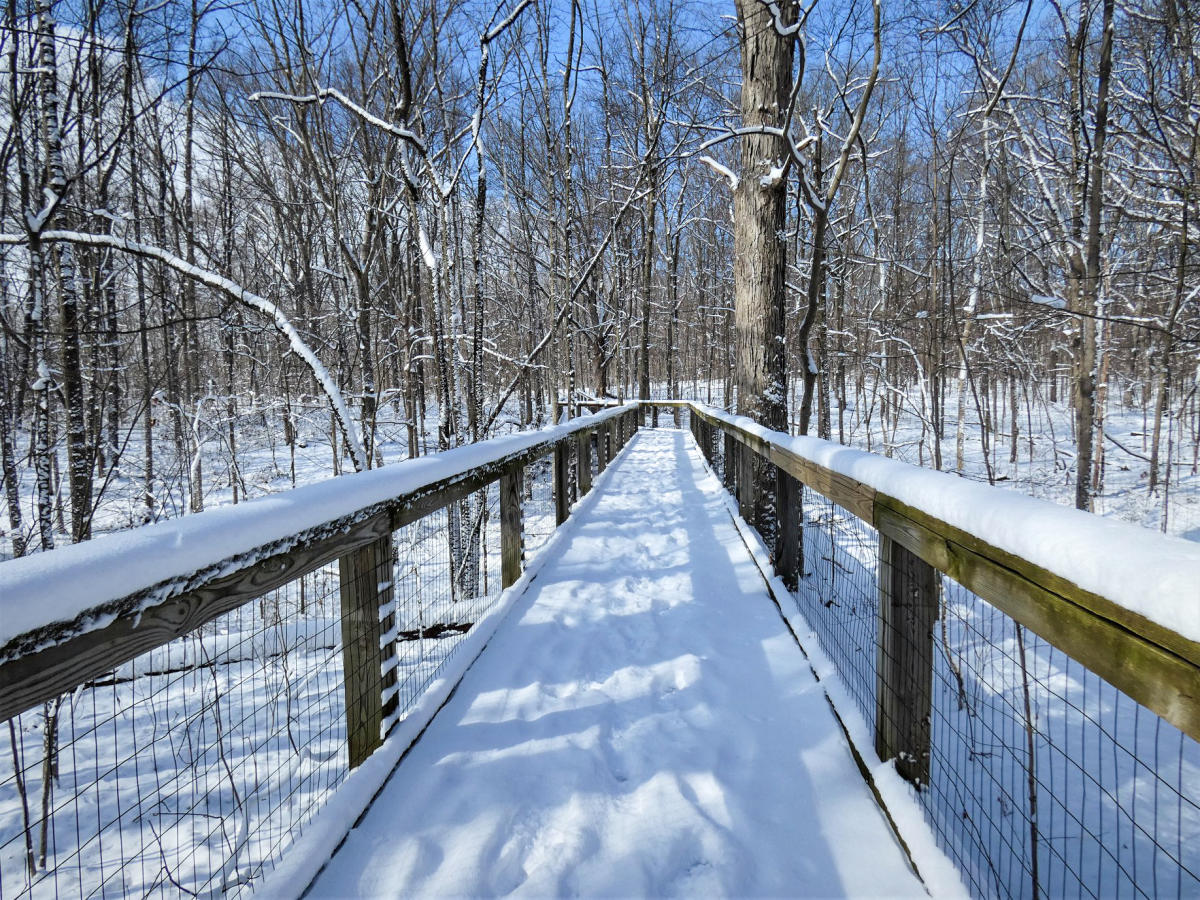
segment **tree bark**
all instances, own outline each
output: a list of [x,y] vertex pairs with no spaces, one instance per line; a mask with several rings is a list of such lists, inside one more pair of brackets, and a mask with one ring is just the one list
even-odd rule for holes
[[[785,333],[786,245],[783,236],[786,219],[786,141],[782,135],[751,130],[783,128],[792,80],[792,64],[795,39],[787,27],[795,21],[796,9],[794,2],[779,3],[779,29],[770,8],[757,0],[737,0],[743,82],[741,97],[742,124],[746,131],[741,138],[741,173],[734,195],[734,286],[735,306],[737,411],[772,429],[787,430]],[[747,467],[746,506],[756,524],[772,517],[773,472],[762,460]]]

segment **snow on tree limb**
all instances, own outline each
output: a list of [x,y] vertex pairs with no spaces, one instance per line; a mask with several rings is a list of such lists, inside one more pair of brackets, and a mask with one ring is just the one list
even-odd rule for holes
[[411,144],[424,156],[427,152],[425,142],[413,131],[380,118],[352,100],[337,88],[317,88],[313,94],[305,95],[296,95],[271,91],[261,91],[251,94],[249,98],[252,102],[264,100],[278,100],[303,105],[315,103],[319,104],[328,99],[333,100],[371,124]]
[[512,25],[520,15],[534,0],[522,0],[505,19],[489,29],[486,34],[481,37],[481,44],[485,45],[493,41]]
[[[328,398],[343,429],[356,470],[366,470],[366,454],[353,419],[338,386],[326,368],[277,304],[216,273],[201,268],[161,248],[110,235],[58,230],[50,230],[40,234],[43,241],[62,241],[74,244],[115,249],[135,255],[157,260],[183,275],[223,293],[271,318],[278,330],[287,338],[291,350],[304,361]],[[24,245],[29,241],[26,235],[0,234],[0,245]]]
[[740,182],[738,176],[730,169],[713,158],[707,155],[698,157],[698,161],[707,165],[720,175],[726,179],[732,190],[736,190]]

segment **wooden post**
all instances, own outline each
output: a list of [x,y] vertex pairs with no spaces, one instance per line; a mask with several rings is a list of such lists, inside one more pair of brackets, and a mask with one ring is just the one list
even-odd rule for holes
[[896,767],[899,774],[919,787],[927,785],[929,779],[934,629],[938,614],[940,579],[935,569],[898,543],[881,534],[879,545],[879,607],[877,665],[876,750],[881,760],[897,759]]
[[502,587],[507,588],[513,584],[520,578],[523,567],[523,525],[522,494],[523,466],[514,466],[502,474],[499,484],[501,547]]
[[739,442],[736,446],[736,494],[738,503],[739,513],[746,522],[755,527],[759,524],[755,520],[754,512],[755,506],[755,452],[747,446]]
[[702,433],[704,437],[704,446],[703,448],[706,460],[712,467],[714,460],[714,441],[716,436],[714,427],[709,423],[702,420]]
[[555,502],[556,520],[556,526],[564,523],[568,517],[570,507],[568,473],[568,455],[567,438],[556,442],[553,453],[553,489]]
[[579,494],[581,498],[591,490],[591,431],[582,431],[577,436],[576,455],[577,481]]
[[381,728],[385,712],[383,700],[384,691],[394,687],[396,675],[394,667],[389,668],[386,683],[382,671],[384,661],[394,653],[394,643],[384,650],[380,646],[381,636],[395,625],[392,612],[381,620],[380,610],[392,605],[392,540],[390,535],[352,551],[339,559],[343,669],[346,724],[350,767],[355,768],[368,758],[381,744]]
[[778,522],[775,553],[775,569],[785,586],[792,591],[797,589],[802,560],[800,541],[801,486],[797,479],[781,468],[777,468],[776,495],[776,506]]
[[723,479],[724,486],[731,493],[736,493],[737,441],[729,432],[724,432]]
[[597,470],[598,474],[603,472],[607,465],[608,458],[607,429],[606,425],[601,424],[595,430],[595,435],[597,462]]

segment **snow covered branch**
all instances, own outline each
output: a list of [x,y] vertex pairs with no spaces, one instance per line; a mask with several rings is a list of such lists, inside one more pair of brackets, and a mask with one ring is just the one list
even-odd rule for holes
[[[278,305],[225,277],[199,267],[161,248],[112,235],[56,230],[41,233],[43,241],[57,241],[86,246],[110,248],[158,261],[188,278],[222,292],[233,299],[266,315],[286,338],[292,351],[304,361],[328,398],[345,433],[346,442],[357,470],[365,470],[367,457],[353,419],[335,380]],[[28,240],[26,235],[0,234],[0,245],[25,245]]]

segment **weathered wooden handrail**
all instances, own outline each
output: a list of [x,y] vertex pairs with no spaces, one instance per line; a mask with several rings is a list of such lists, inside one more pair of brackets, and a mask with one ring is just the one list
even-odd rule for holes
[[[388,558],[392,532],[493,482],[501,481],[502,581],[506,587],[519,578],[521,567],[520,478],[524,466],[552,453],[566,470],[568,454],[596,434],[601,470],[635,427],[636,404],[628,404],[535,432],[524,432],[329,481],[233,507],[227,507],[0,564],[0,722],[89,681],[323,565],[339,559],[342,573],[343,629],[349,644],[378,645],[379,634],[390,626],[378,619],[382,579],[369,576]],[[566,475],[556,481],[556,505],[561,523],[570,505]],[[374,683],[357,689],[377,694],[389,685]],[[346,671],[372,670],[357,660]],[[356,595],[355,584],[368,585]],[[354,763],[363,757],[351,750]]]
[[[645,401],[644,406],[684,407],[709,434],[700,441],[711,455],[715,434],[724,434],[727,455],[736,442],[874,527],[881,535],[881,558],[892,558],[894,543],[930,569],[944,573],[1196,740],[1200,734],[1200,546],[1133,526],[825,441],[770,431],[748,419],[690,401]],[[936,582],[906,564],[908,591],[917,583],[936,591]],[[892,744],[885,739],[883,758],[894,755]],[[896,592],[881,582],[882,599]],[[1154,570],[1146,571],[1146,560],[1156,560]]]

